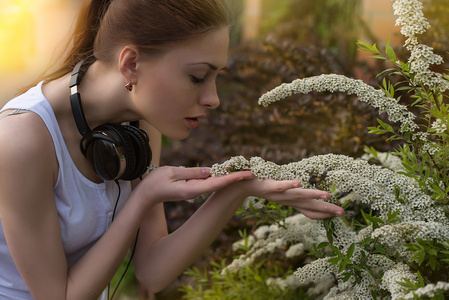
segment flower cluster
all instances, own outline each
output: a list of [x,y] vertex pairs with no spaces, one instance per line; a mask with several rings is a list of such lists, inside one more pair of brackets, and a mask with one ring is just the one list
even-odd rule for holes
[[301,255],[305,249],[312,248],[316,242],[322,242],[326,240],[326,233],[317,221],[309,219],[303,215],[297,214],[286,219],[284,228],[276,225],[267,226],[269,225],[261,226],[251,235],[245,240],[238,241],[233,246],[235,249],[242,245],[250,246],[251,250],[238,258],[234,259],[222,272],[234,272],[243,268],[251,264],[258,258],[273,252],[286,246],[290,246],[285,254],[289,257]]
[[324,74],[322,75],[295,80],[290,83],[284,83],[270,91],[262,95],[259,99],[259,104],[265,106],[285,98],[294,94],[307,94],[313,91],[322,92],[342,92],[351,95],[356,95],[360,101],[366,102],[376,108],[381,112],[386,112],[391,122],[401,122],[401,132],[414,132],[418,127],[414,121],[415,117],[404,105],[398,104],[397,100],[392,98],[388,98],[382,90],[378,90],[360,80],[349,78],[343,75],[331,74]]
[[412,254],[408,252],[405,246],[406,243],[414,242],[416,239],[431,240],[435,240],[439,242],[444,242],[449,240],[449,226],[435,222],[411,221],[413,222],[405,222],[383,226],[377,229],[372,233],[372,237],[377,238],[387,249],[387,253],[393,256],[397,253],[401,257],[405,257],[410,260]]
[[398,16],[396,21],[396,25],[401,26],[401,33],[406,37],[413,40],[413,42],[408,42],[407,45],[412,44],[417,44],[416,36],[421,34],[425,32],[430,26],[422,11],[423,10],[423,6],[421,2],[417,0],[394,0],[393,6],[394,14]]
[[[320,188],[331,192],[336,188],[342,192],[354,192],[357,199],[363,203],[371,205],[372,209],[377,210],[382,218],[386,218],[390,211],[399,211],[399,216],[404,221],[434,221],[439,220],[445,225],[449,223],[445,217],[443,209],[434,205],[434,201],[426,194],[422,192],[417,183],[413,179],[377,165],[370,165],[367,161],[355,159],[344,155],[327,154],[312,157],[284,165],[279,166],[272,162],[268,162],[259,157],[253,157],[249,161],[240,156],[233,158],[221,164],[215,164],[211,171],[214,176],[228,174],[230,169],[239,171],[239,166],[254,173],[260,179],[291,180],[299,180],[304,188],[315,188],[310,182],[311,174],[321,175],[326,174],[325,180],[321,183]],[[399,193],[402,199],[397,199]],[[337,200],[331,197],[331,201]]]
[[438,119],[437,120],[433,122],[431,128],[435,130],[436,133],[443,133],[447,131],[447,124],[442,121],[444,120]]
[[417,0],[394,0],[393,4],[394,14],[398,16],[395,24],[401,26],[401,32],[407,39],[404,46],[411,52],[409,59],[411,66],[410,71],[415,74],[414,83],[422,85],[427,87],[434,91],[438,89],[443,92],[449,89],[449,84],[447,80],[445,80],[441,74],[434,72],[429,69],[432,65],[438,65],[444,62],[443,61],[442,57],[433,53],[433,49],[431,47],[419,43],[418,36],[426,31],[430,26],[429,22],[427,21],[422,12],[423,6],[421,2]]
[[382,279],[380,287],[385,290],[388,290],[391,294],[391,299],[400,299],[405,296],[406,288],[398,283],[399,279],[407,278],[409,280],[413,282],[417,282],[418,280],[416,275],[410,270],[409,266],[403,263],[397,263],[390,269],[386,271],[382,277]]
[[403,299],[415,299],[418,297],[427,297],[431,298],[435,296],[440,293],[448,293],[449,291],[449,283],[440,281],[435,284],[429,284],[424,287],[418,289],[405,295],[404,295]]
[[[302,181],[304,187],[315,188],[309,181],[311,174],[327,174],[320,184],[320,188],[330,191],[351,192],[356,200],[371,206],[386,223],[391,211],[397,211],[398,223],[381,226],[374,231],[371,224],[357,232],[340,219],[334,219],[334,245],[345,255],[352,244],[356,244],[351,260],[355,263],[360,260],[363,250],[358,244],[369,237],[376,239],[385,247],[387,256],[397,256],[406,260],[410,259],[411,253],[406,251],[405,243],[414,242],[417,238],[441,241],[449,240],[449,223],[442,207],[436,206],[432,199],[421,190],[413,179],[383,167],[370,164],[366,161],[341,155],[327,154],[312,157],[284,165],[279,165],[265,161],[258,156],[248,160],[242,157],[232,158],[222,164],[213,165],[213,174],[228,174],[229,170],[238,171],[239,166],[252,172],[261,179],[271,178],[278,180],[296,179]],[[235,260],[227,267],[227,271],[234,271],[253,262],[255,258],[286,245],[292,244],[286,252],[286,256],[299,255],[306,249],[325,240],[325,229],[322,222],[310,220],[299,214],[288,219],[286,229],[274,225],[258,227],[250,241],[253,248],[244,255]],[[405,265],[401,263],[396,264],[386,256],[374,255],[365,259],[368,265],[385,273],[379,288],[386,289],[393,295],[403,296],[404,288],[396,282],[403,278],[415,280],[416,274],[412,275]],[[326,300],[337,296],[337,291],[343,291],[346,296],[363,298],[369,294],[369,287],[375,286],[376,278],[367,272],[361,283],[357,284],[353,280],[339,282],[338,287],[330,291]],[[297,270],[295,274],[298,278],[298,284],[303,285],[309,282],[322,281],[325,275],[322,271],[333,268],[326,257],[312,262]],[[284,287],[285,282],[279,279],[271,281]]]
[[376,155],[369,153],[362,155],[361,159],[368,161],[373,160],[377,163],[381,163],[380,164],[382,167],[387,168],[395,172],[401,171],[405,170],[402,164],[402,160],[397,156],[391,153],[387,152],[376,152]]
[[294,273],[297,277],[300,284],[307,284],[311,282],[315,282],[320,281],[324,278],[326,278],[331,271],[336,272],[337,270],[336,266],[331,266],[327,258],[321,258],[316,260],[315,260],[301,268],[300,268]]

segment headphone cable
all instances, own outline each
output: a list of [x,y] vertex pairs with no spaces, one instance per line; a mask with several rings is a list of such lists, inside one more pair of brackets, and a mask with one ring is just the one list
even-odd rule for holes
[[[138,237],[139,236],[140,228],[139,228],[136,234],[136,236],[131,254],[131,255],[125,269],[118,282],[111,296],[109,298],[110,288],[110,283],[108,284],[107,295],[107,299],[112,300],[116,293],[129,268],[136,249]],[[118,195],[113,212],[113,213],[111,220],[111,224],[114,220],[114,219],[118,205],[119,200],[121,195],[121,189],[120,184],[118,180],[115,180],[116,185],[117,183],[118,189]]]

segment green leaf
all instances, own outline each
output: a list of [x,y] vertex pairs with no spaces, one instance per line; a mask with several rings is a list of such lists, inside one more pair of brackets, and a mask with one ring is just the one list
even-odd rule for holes
[[417,260],[418,265],[421,266],[421,265],[425,258],[425,256],[424,252],[420,251],[416,252],[415,252],[412,256],[410,260],[411,261]]
[[378,118],[377,119],[377,120],[380,125],[381,126],[389,132],[394,132],[392,126],[388,124],[383,122],[383,121]]
[[415,288],[415,284],[410,281],[409,279],[405,278],[403,278],[403,281],[397,281],[398,284],[404,287],[413,289]]
[[376,44],[374,44],[371,46],[367,44],[362,41],[359,40],[355,43],[362,48],[359,49],[363,51],[378,53],[379,55],[380,53],[380,52],[377,48]]
[[347,264],[345,260],[341,260],[336,264],[339,265],[339,269],[338,272],[340,273],[345,269],[346,265]]
[[387,60],[387,58],[381,55],[372,55],[374,56],[370,56],[370,58],[374,58],[378,59]]
[[346,282],[347,281],[351,278],[352,274],[350,273],[344,273],[343,276],[343,282]]
[[437,252],[438,253],[435,249],[429,248],[431,249],[427,249],[427,253],[428,253],[433,256],[437,256]]
[[339,256],[341,259],[343,256],[339,249],[333,245],[331,244],[329,244],[329,246],[333,251],[333,252]]
[[335,265],[339,263],[340,260],[341,262],[341,259],[337,256],[338,257],[333,257],[328,260],[329,264],[331,265]]
[[322,249],[328,246],[329,244],[329,242],[320,242],[322,243],[318,244],[316,248],[318,249]]
[[363,240],[360,244],[363,246],[368,245],[374,241],[374,239],[370,237],[367,237],[367,238]]
[[391,61],[389,62],[396,63],[396,55],[393,49],[389,44],[390,43],[387,43],[386,48],[386,52],[390,60]]
[[353,254],[355,249],[355,245],[353,242],[348,249],[346,257],[348,258],[348,259],[352,257]]
[[420,287],[424,287],[425,286],[423,278],[420,272],[418,271],[417,273]]
[[436,267],[437,263],[436,258],[435,256],[431,256],[429,259],[429,261],[428,266],[429,264],[431,268],[434,272],[436,269]]
[[375,248],[377,252],[381,254],[385,254],[385,250],[382,245],[381,245],[377,243],[376,242]]
[[368,130],[371,130],[367,133],[372,134],[377,134],[379,135],[384,134],[388,131],[380,129],[376,127],[367,127]]

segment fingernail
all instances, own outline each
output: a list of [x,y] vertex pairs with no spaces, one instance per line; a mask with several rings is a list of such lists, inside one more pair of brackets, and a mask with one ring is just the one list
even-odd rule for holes
[[293,185],[294,188],[297,188],[301,186],[300,182],[294,182]]
[[323,194],[325,195],[321,195],[320,198],[320,199],[325,200],[326,200],[330,197],[329,196],[328,194]]
[[201,174],[204,175],[210,175],[210,170],[207,168],[202,168],[201,170]]
[[344,212],[339,210],[337,210],[336,209],[335,214],[340,216],[344,215]]

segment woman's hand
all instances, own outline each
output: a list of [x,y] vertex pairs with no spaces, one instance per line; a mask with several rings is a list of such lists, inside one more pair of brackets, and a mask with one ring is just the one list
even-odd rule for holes
[[143,190],[142,192],[153,200],[153,204],[168,201],[176,201],[193,199],[203,194],[213,192],[221,189],[233,183],[255,177],[251,172],[247,171],[236,172],[225,176],[215,177],[210,177],[210,168],[198,167],[194,168],[172,167],[160,167],[150,172],[138,186],[138,190]]
[[261,180],[255,179],[235,183],[246,195],[244,196],[254,196],[266,199],[284,205],[289,206],[297,210],[312,219],[322,219],[344,214],[344,209],[334,204],[323,201],[329,199],[330,195],[326,192],[318,190],[300,188],[300,182],[292,180],[284,181],[276,181],[271,179]]
[[145,199],[151,198],[150,203],[154,204],[169,201],[177,201],[193,199],[203,194],[210,193],[228,188],[235,191],[238,190],[242,198],[249,196],[254,196],[270,200],[283,205],[289,206],[295,209],[312,219],[321,219],[344,214],[344,209],[336,205],[323,201],[329,199],[329,193],[323,191],[311,189],[304,189],[300,187],[300,182],[294,180],[280,181],[276,181],[271,179],[263,180],[256,179],[252,173],[247,171],[234,172],[228,175],[213,177],[210,176],[210,168],[199,167],[195,168],[169,167],[161,167],[151,171],[137,188],[145,195]]

